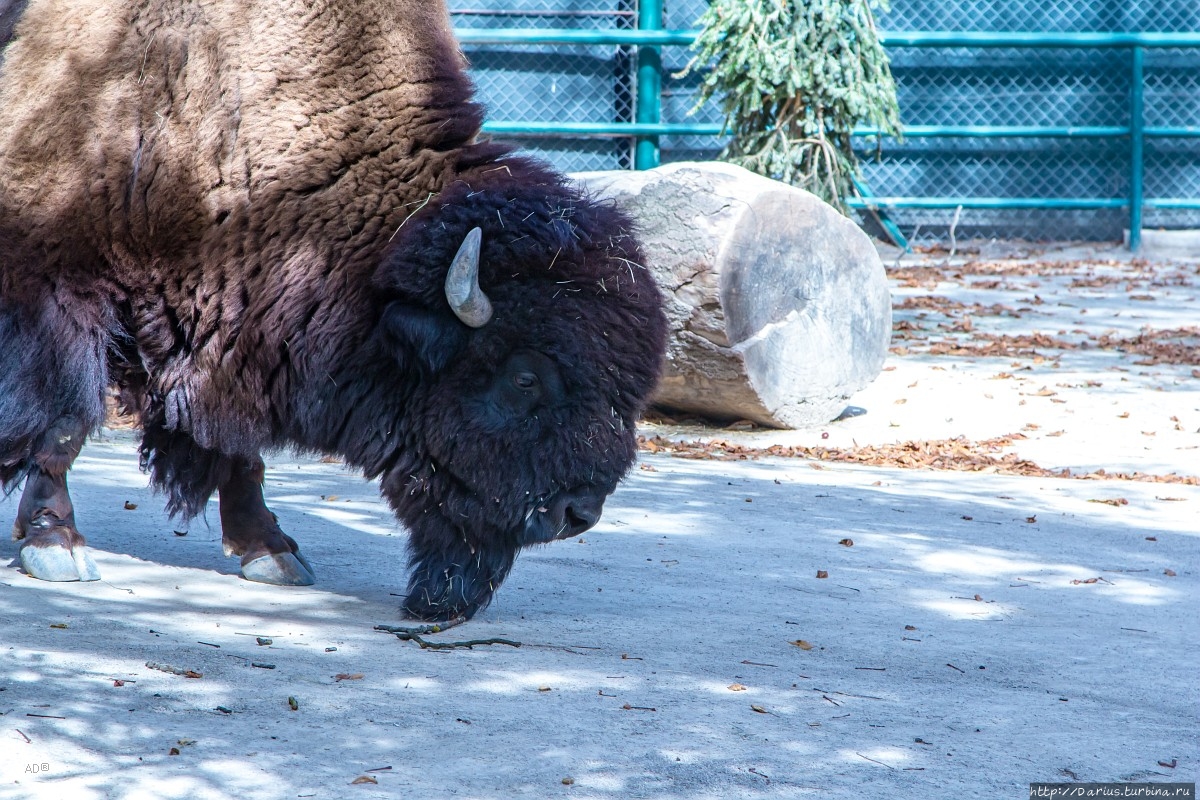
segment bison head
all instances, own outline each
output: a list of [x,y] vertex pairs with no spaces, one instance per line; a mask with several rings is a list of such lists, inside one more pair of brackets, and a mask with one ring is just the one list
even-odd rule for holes
[[666,338],[661,296],[642,261],[629,221],[612,207],[590,202],[555,181],[485,188],[456,185],[407,224],[376,278],[387,300],[378,325],[386,354],[398,365],[396,419],[389,422],[386,462],[379,465],[383,492],[410,532],[410,580],[404,608],[413,617],[436,620],[467,616],[487,605],[521,547],[578,535],[598,522],[604,501],[632,465],[636,452],[634,425],[657,378]]

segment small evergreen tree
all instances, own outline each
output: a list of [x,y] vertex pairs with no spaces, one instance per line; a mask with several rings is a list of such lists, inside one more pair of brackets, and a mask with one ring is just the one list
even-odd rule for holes
[[871,5],[887,10],[887,0],[714,0],[700,20],[703,29],[693,47],[698,52],[687,68],[709,66],[701,85],[699,105],[717,96],[725,116],[725,132],[732,136],[721,157],[762,175],[807,189],[846,213],[843,198],[856,193],[853,180],[859,175],[858,163],[850,141],[855,125],[872,125],[884,134],[899,135],[900,122],[894,81],[875,26]]

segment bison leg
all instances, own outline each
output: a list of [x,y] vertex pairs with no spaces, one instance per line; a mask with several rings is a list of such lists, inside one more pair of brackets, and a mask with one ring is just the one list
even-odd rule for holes
[[219,504],[224,548],[227,555],[241,556],[241,573],[247,580],[278,585],[311,585],[316,582],[314,573],[295,541],[281,530],[275,516],[266,506],[262,491],[265,468],[261,459],[235,459],[228,479],[219,484]]
[[50,444],[35,455],[27,477],[13,530],[13,539],[22,542],[18,558],[22,567],[32,577],[49,581],[99,581],[99,571],[87,551],[85,539],[76,528],[73,505],[68,491],[66,473],[81,448],[85,435],[83,427],[70,420],[60,420],[42,439]]

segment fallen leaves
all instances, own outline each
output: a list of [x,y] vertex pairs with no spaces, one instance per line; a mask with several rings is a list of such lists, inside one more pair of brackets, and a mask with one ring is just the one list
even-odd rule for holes
[[763,448],[750,447],[721,439],[678,441],[659,436],[638,438],[638,446],[642,451],[686,459],[728,461],[750,460],[769,457],[814,459],[827,462],[842,462],[877,466],[944,471],[975,472],[1010,475],[1088,480],[1115,480],[1200,486],[1200,476],[1099,470],[1088,472],[1073,472],[1068,469],[1047,469],[1004,449],[1027,437],[1020,433],[1013,434],[975,441],[962,437],[947,439],[906,441],[901,443],[840,448],[774,445]]
[[814,646],[809,642],[800,638],[789,643],[793,645],[801,649],[801,650],[808,651],[812,650]]
[[734,683],[727,687],[730,691],[737,692],[746,691],[747,687],[739,683]]
[[361,680],[365,677],[363,673],[339,673],[333,676],[336,683],[337,682],[352,680]]
[[1091,503],[1104,504],[1118,507],[1128,505],[1128,500],[1124,498],[1111,498],[1109,499],[1089,499],[1087,502]]

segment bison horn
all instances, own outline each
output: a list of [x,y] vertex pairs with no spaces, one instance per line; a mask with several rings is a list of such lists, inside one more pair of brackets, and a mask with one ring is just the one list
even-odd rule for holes
[[493,309],[489,299],[478,285],[480,248],[482,232],[477,226],[466,235],[454,258],[445,282],[445,294],[451,308],[456,316],[465,324],[473,328],[481,328],[492,318]]

